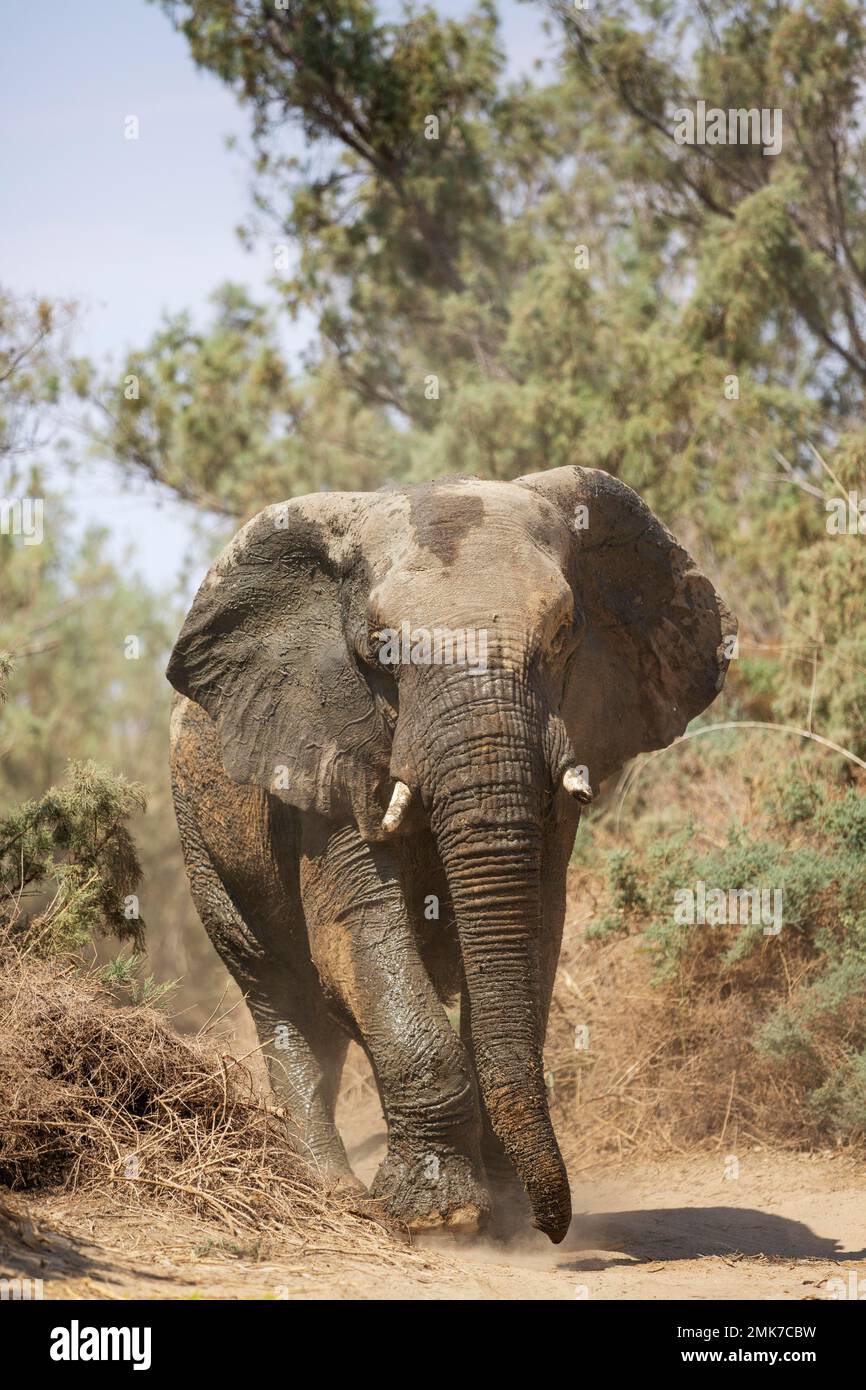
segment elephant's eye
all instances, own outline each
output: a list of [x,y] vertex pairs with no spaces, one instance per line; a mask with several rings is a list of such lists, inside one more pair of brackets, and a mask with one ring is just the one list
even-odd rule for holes
[[557,656],[561,654],[565,646],[571,631],[572,624],[570,619],[562,622],[550,641],[549,649],[552,655]]
[[379,628],[372,628],[367,633],[363,645],[362,655],[366,661],[377,667],[390,664],[387,655],[388,651],[387,632]]

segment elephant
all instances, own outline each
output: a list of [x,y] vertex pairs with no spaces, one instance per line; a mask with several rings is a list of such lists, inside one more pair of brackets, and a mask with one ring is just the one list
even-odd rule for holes
[[378,1206],[411,1230],[507,1233],[528,1222],[559,1243],[571,1218],[569,1182],[549,1113],[543,1049],[563,926],[567,869],[582,808],[629,758],[671,744],[712,701],[724,682],[737,623],[713,586],[643,501],[623,482],[601,470],[568,465],[503,482],[462,475],[364,493],[325,491],[269,505],[242,528],[211,566],[192,604],[169,662],[173,799],[192,896],[208,935],[247,999],[291,1144],[314,1164],[331,1189],[357,1184],[333,1116],[348,1040],[359,1042],[371,1062],[387,1127],[387,1151],[369,1190]]

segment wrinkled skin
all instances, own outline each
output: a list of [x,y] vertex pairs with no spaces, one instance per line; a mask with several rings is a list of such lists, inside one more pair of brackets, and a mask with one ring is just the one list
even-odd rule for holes
[[[500,1228],[524,1215],[556,1242],[571,1220],[568,1180],[547,1110],[542,1051],[563,923],[566,872],[581,808],[562,786],[566,769],[585,766],[593,790],[635,753],[668,745],[713,699],[723,683],[735,622],[707,579],[632,491],[596,469],[562,468],[503,485],[465,478],[371,494],[321,494],[269,508],[245,526],[206,576],[173,652],[168,674],[178,693],[172,717],[172,764],[177,815],[194,899],[212,940],[247,997],[294,1141],[333,1183],[354,1181],[332,1115],[348,1038],[363,1045],[375,1072],[388,1128],[388,1150],[371,1190],[411,1227]],[[487,663],[382,665],[382,632],[409,628],[484,631]],[[382,826],[396,784],[412,796],[399,824]],[[444,1003],[460,997],[461,1036],[449,1024]]]

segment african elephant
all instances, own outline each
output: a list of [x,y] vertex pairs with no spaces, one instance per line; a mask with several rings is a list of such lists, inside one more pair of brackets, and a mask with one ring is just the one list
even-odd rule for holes
[[[517,1201],[554,1243],[562,1240],[570,1221],[570,1188],[548,1111],[542,1052],[563,924],[566,872],[582,805],[633,754],[666,746],[711,702],[723,684],[736,623],[707,578],[632,490],[603,471],[566,466],[505,483],[462,477],[368,493],[321,493],[268,507],[246,524],[216,560],[200,587],[171,656],[173,789],[188,875],[202,922],[247,999],[294,1142],[333,1184],[354,1181],[333,1114],[347,1041],[357,1039],[372,1063],[387,1124],[388,1149],[371,1189],[391,1213],[414,1229],[438,1225],[470,1231],[507,1215]],[[459,1035],[444,1005],[460,998]]]

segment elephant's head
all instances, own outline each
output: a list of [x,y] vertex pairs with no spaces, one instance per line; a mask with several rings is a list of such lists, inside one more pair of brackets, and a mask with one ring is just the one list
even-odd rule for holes
[[457,919],[481,1090],[492,1124],[525,1184],[537,1226],[561,1240],[569,1220],[568,1182],[550,1123],[543,1076],[539,944],[542,920],[543,832],[550,815],[590,796],[581,767],[593,789],[634,755],[669,744],[710,703],[723,684],[734,621],[709,581],[632,490],[603,472],[569,466],[502,484],[462,478],[372,494],[320,494],[269,507],[247,524],[215,562],[197,596],[170,660],[169,680],[208,711],[219,726],[226,769],[239,782],[258,783],[299,809],[354,821],[367,839],[382,839],[429,823],[446,873]]

